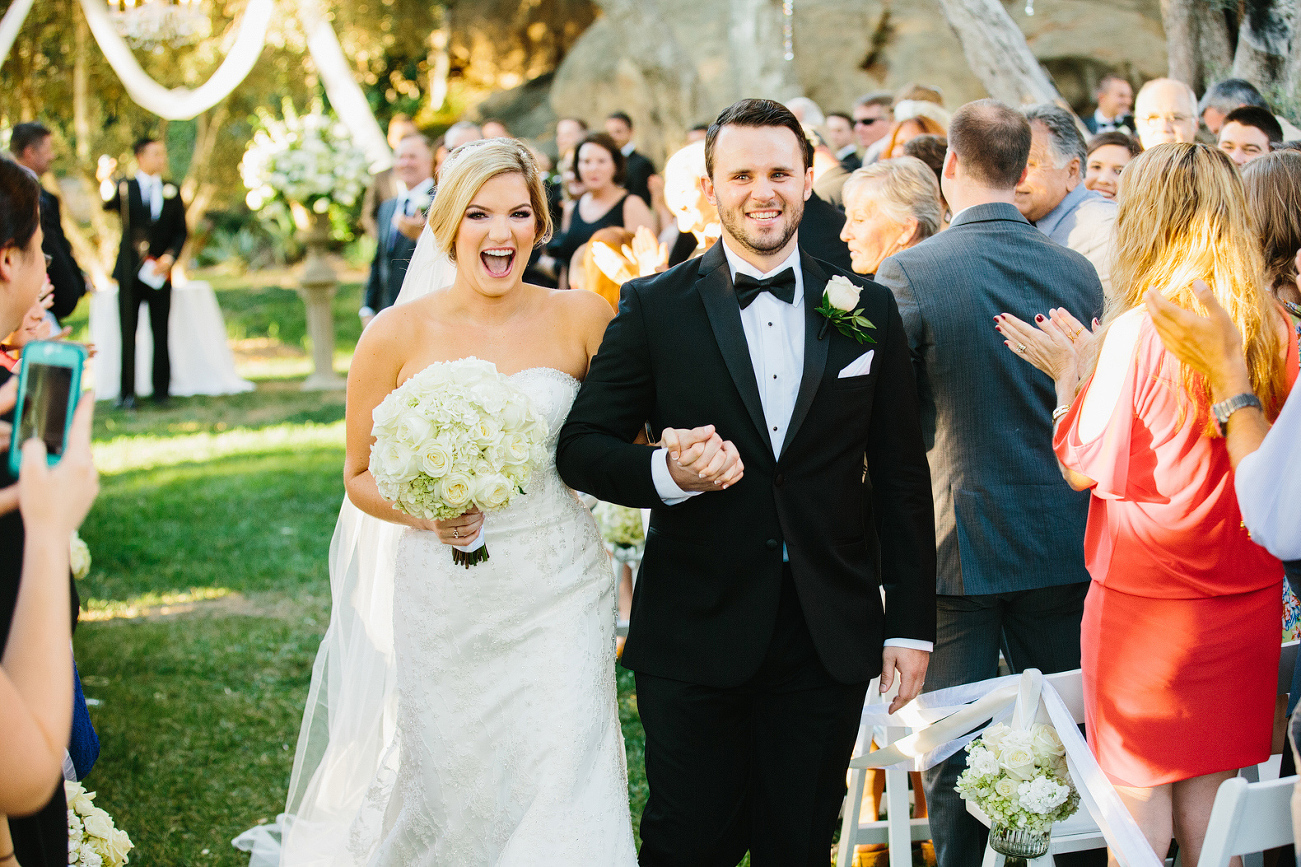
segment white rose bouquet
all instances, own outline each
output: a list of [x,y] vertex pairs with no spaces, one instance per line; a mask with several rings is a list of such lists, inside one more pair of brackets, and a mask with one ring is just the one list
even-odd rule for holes
[[[430,521],[454,518],[474,508],[487,512],[504,509],[523,488],[534,466],[543,462],[548,427],[524,393],[498,372],[492,363],[471,357],[431,365],[401,384],[374,409],[370,468],[380,494],[402,512]],[[469,567],[489,558],[481,536],[473,545],[453,550],[454,562]]]
[[977,739],[967,746],[967,768],[958,779],[956,789],[965,800],[973,801],[996,825],[1045,834],[1054,823],[1065,820],[1077,811],[1080,799],[1068,773],[1064,747],[1053,726],[1036,723],[1027,730],[1013,729],[1000,723],[991,726]]
[[69,845],[68,864],[83,867],[121,867],[129,862],[129,852],[135,847],[126,832],[115,828],[112,818],[106,811],[94,805],[96,793],[87,791],[80,783],[65,780],[65,791],[68,807]]

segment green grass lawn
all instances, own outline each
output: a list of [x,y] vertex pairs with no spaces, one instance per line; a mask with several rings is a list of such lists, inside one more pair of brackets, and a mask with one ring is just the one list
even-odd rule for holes
[[[301,392],[298,387],[308,368],[302,344],[303,308],[296,295],[269,277],[250,286],[214,280],[243,375],[256,380],[257,391],[228,397],[175,399],[170,407],[123,414],[100,403],[95,424],[95,450],[102,491],[81,531],[94,556],[91,574],[80,584],[84,613],[74,641],[87,696],[102,702],[90,710],[102,742],[101,758],[86,783],[137,844],[131,860],[140,865],[243,865],[248,857],[229,845],[235,834],[282,811],[314,655],[329,619],[328,547],[343,490],[343,394]],[[620,709],[630,762],[630,787],[635,823],[645,802],[642,736],[630,674],[619,673]],[[356,338],[359,288],[343,289],[335,306],[339,370],[343,370]],[[71,325],[84,328],[84,306]]]

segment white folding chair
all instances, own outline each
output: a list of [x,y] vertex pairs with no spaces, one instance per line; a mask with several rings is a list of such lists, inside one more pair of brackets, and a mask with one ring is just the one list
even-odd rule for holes
[[1242,777],[1230,778],[1220,786],[1215,799],[1198,867],[1228,867],[1232,856],[1259,852],[1295,842],[1291,811],[1291,801],[1298,777],[1292,776],[1274,780],[1250,783]]

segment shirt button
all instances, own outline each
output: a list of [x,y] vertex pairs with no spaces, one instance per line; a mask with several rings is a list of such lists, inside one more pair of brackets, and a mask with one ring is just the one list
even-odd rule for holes
[[772,430],[775,432],[778,431],[778,426],[773,426]]
[[779,546],[779,542],[775,539],[770,539],[765,542],[766,547],[770,550],[776,550]]
[[778,376],[774,374],[772,378],[775,380],[779,377]]

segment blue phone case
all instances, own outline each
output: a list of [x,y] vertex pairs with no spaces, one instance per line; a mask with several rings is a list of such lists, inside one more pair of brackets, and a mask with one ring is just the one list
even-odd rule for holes
[[[81,375],[87,356],[86,348],[78,344],[59,341],[38,341],[26,345],[22,352],[19,376],[18,395],[14,413],[13,433],[9,451],[9,469],[15,478],[19,475],[22,459],[22,445],[20,433],[25,405],[28,399],[30,365],[36,364],[70,369],[70,385],[64,422],[64,447],[66,448],[67,431],[70,427],[81,395]],[[55,465],[62,455],[50,454],[47,461],[49,465]]]

